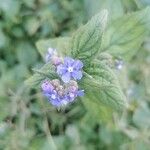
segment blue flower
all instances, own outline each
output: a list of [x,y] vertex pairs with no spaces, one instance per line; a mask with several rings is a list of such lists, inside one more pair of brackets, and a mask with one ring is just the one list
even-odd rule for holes
[[56,90],[51,91],[50,93],[46,93],[44,94],[48,99],[48,100],[52,105],[56,107],[60,107],[68,104],[68,101],[66,100],[65,99],[62,95],[61,97]]
[[65,57],[64,62],[64,63],[57,66],[57,71],[58,75],[60,75],[62,80],[66,83],[68,83],[72,78],[76,80],[80,80],[82,77],[82,73],[81,69],[83,68],[83,63],[79,60],[75,60],[69,57]]

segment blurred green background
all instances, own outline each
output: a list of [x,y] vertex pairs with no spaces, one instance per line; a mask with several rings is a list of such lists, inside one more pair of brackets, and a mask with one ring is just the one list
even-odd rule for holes
[[[104,8],[108,9],[110,20],[116,19],[127,13],[137,11],[150,5],[150,0],[0,0],[0,150],[81,150],[150,150],[150,66],[150,36],[146,38],[144,43],[142,43],[142,47],[132,58],[129,62],[124,61],[124,64],[121,70],[117,71],[122,87],[126,94],[129,104],[129,108],[123,112],[121,118],[115,117],[114,116],[113,121],[108,120],[107,123],[103,123],[100,118],[98,119],[90,114],[87,109],[83,106],[82,102],[78,101],[64,110],[59,111],[52,107],[42,96],[38,90],[30,89],[24,85],[24,81],[33,73],[32,70],[33,67],[40,66],[43,61],[36,49],[35,44],[39,39],[51,38],[61,36],[68,36],[80,26],[86,22],[92,16]],[[90,107],[93,112],[95,108]]]

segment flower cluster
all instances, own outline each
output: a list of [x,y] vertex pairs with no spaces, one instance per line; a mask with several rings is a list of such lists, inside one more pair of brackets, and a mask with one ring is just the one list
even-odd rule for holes
[[61,79],[56,79],[49,81],[51,80],[47,79],[41,84],[41,86],[43,93],[48,99],[51,104],[56,107],[60,107],[68,104],[69,103],[74,102],[75,99],[79,96],[83,96],[84,94],[84,90],[79,90],[79,88],[76,80],[80,80],[82,77],[82,72],[83,64],[80,60],[76,60],[72,58],[68,57],[66,57],[63,59],[60,57],[58,55],[55,49],[49,48],[45,58],[46,62],[47,62],[51,61],[54,66],[56,67],[56,71],[60,78]]

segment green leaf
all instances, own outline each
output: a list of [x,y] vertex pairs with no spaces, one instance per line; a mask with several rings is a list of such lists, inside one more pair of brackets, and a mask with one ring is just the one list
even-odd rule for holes
[[[7,40],[8,40],[4,32],[0,29],[0,48],[2,48],[7,44],[8,44]],[[1,25],[0,27],[1,29]]]
[[137,10],[137,6],[135,2],[135,0],[120,0],[123,5],[123,6],[125,10],[125,12],[132,12]]
[[63,55],[67,55],[69,48],[69,44],[70,38],[66,37],[62,37],[58,38],[44,40],[41,40],[36,43],[37,48],[42,57],[45,59],[45,56],[47,51],[49,47],[56,48],[58,52],[59,53]]
[[114,0],[91,0],[93,1],[89,0],[83,0],[85,1],[85,5],[88,16],[90,16],[90,17],[94,15],[100,11],[100,10],[107,9],[110,15],[109,14],[109,19],[113,19],[121,16],[124,14],[124,10],[121,0],[115,0],[115,2],[114,4]]
[[150,120],[147,118],[150,118],[150,110],[147,104],[145,103],[141,103],[139,107],[135,110],[133,117],[133,121],[136,125],[137,126],[140,128],[147,129],[149,126],[150,128]]
[[4,14],[7,18],[8,21],[9,19],[16,22],[16,18],[19,14],[20,6],[21,8],[20,1],[16,0],[11,1],[13,0],[2,0],[1,3],[0,8],[4,13]]
[[[37,56],[38,58],[36,50],[33,45],[32,46],[29,42],[25,41],[21,41],[23,42],[19,42],[16,48],[17,52],[16,53],[18,61],[23,64],[28,66],[33,65],[37,60]],[[28,59],[31,57],[32,55],[32,59]]]
[[81,60],[85,63],[89,61],[90,61],[91,58],[95,57],[96,54],[100,48],[101,44],[101,41],[104,30],[106,26],[107,18],[108,13],[107,10],[103,10],[92,18],[87,24],[78,29],[72,37],[71,42],[71,48],[70,46],[71,51],[71,55],[75,58],[77,58]]
[[38,29],[40,25],[40,23],[39,19],[35,18],[35,16],[33,17],[27,18],[27,20],[26,20],[24,25],[27,32],[30,36],[34,35]]
[[103,52],[101,53],[97,56],[98,61],[99,60],[106,65],[109,65],[107,66],[112,67],[114,65],[113,60],[112,54],[111,56],[109,53]]
[[95,123],[102,122],[106,122],[111,121],[112,117],[112,109],[103,104],[100,100],[96,99],[98,98],[96,97],[95,96],[92,92],[88,93],[90,92],[86,93],[82,101],[84,105],[87,110],[89,115],[93,117],[94,115],[93,121],[97,122]]
[[43,148],[41,147],[43,147],[46,140],[46,138],[45,138],[41,137],[43,138],[34,138],[34,139],[30,144],[29,150],[32,150],[37,149],[38,150]]
[[36,73],[35,74],[25,81],[25,84],[29,86],[34,87],[38,86],[41,82],[43,80],[47,78],[51,79],[55,79],[57,76],[55,72],[55,68],[54,67],[51,63],[49,63],[45,64],[41,69],[34,69],[32,70]]
[[146,6],[150,5],[150,1],[148,0],[135,0],[136,3],[139,8],[142,8]]
[[126,100],[124,95],[121,89],[116,76],[112,70],[106,65],[103,63],[99,61],[95,60],[94,62],[90,64],[90,66],[86,71],[85,76],[86,77],[82,79],[81,87],[82,85],[84,90],[85,88],[85,92],[87,95],[87,97],[90,97],[90,95],[93,95],[91,102],[94,101],[100,102],[105,106],[110,108],[116,110],[116,111],[121,110],[126,106]]
[[137,51],[140,47],[144,40],[144,39],[149,32],[150,18],[150,7],[149,7],[145,9],[141,11],[140,11],[125,15],[113,21],[108,27],[103,37],[101,51],[106,51],[112,54],[113,55],[117,56],[119,55],[126,59],[130,59]]
[[11,103],[10,102],[6,97],[0,96],[1,101],[0,102],[0,122],[4,120],[2,119],[6,119],[4,118],[10,115],[9,111],[11,107],[10,106]]

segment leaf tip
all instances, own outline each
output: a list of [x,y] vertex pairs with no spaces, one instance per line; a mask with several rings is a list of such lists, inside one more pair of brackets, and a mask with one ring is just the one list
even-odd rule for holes
[[100,12],[101,22],[103,29],[104,30],[106,26],[108,18],[108,10],[106,9],[104,9]]

